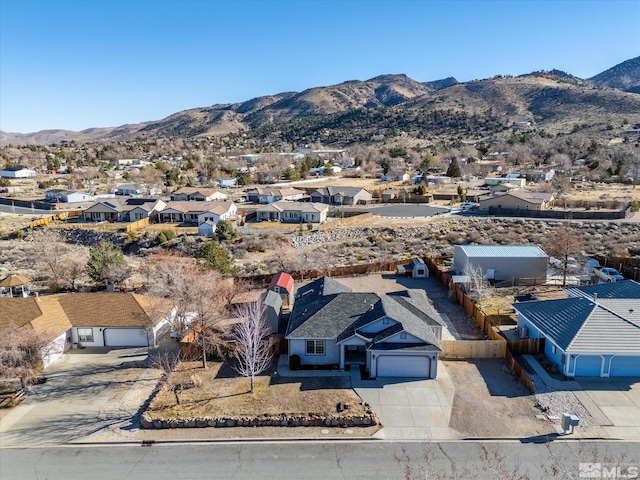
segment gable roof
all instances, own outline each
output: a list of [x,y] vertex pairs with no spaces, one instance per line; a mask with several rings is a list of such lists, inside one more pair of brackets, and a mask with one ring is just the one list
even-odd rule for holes
[[516,257],[549,257],[543,250],[536,246],[526,245],[455,245],[455,249],[460,249],[469,257],[505,257],[509,258]]
[[635,314],[631,319],[624,311],[632,306],[640,313],[640,300],[624,301],[608,300],[606,305],[595,302],[583,297],[564,299],[528,302],[513,304],[514,308],[525,317],[547,337],[562,349],[571,353],[609,353],[613,354],[640,353],[640,314]]
[[534,192],[520,188],[518,189],[506,192],[498,192],[491,195],[484,195],[479,198],[479,202],[480,202],[506,196],[510,196],[523,201],[534,204],[542,204],[547,202],[554,198],[555,194],[554,193]]
[[180,194],[188,195],[192,195],[197,193],[201,194],[206,197],[208,197],[220,191],[216,188],[200,187],[182,187],[174,192],[170,195],[182,195]]
[[279,294],[271,290],[267,290],[262,294],[261,299],[262,303],[266,306],[270,306],[279,312],[282,307],[282,299]]
[[358,187],[338,186],[327,186],[316,189],[313,193],[318,193],[324,196],[331,196],[340,195],[344,197],[354,197],[359,193],[363,191],[369,192],[363,188]]
[[56,295],[52,297],[41,297],[37,299],[33,297],[21,298],[23,297],[14,298],[4,297],[0,298],[0,330],[8,328],[11,326],[29,328],[37,334],[45,337],[49,339],[54,339],[72,326],[67,316],[60,306],[57,301]]
[[258,210],[262,212],[273,211],[281,212],[286,211],[294,211],[312,213],[326,211],[330,208],[328,205],[320,203],[306,202],[299,202],[287,200],[279,200],[263,207]]
[[340,293],[348,293],[353,292],[351,288],[329,277],[325,276],[311,282],[308,284],[300,287],[296,292],[296,299],[299,299],[308,296],[314,297],[319,295],[324,296]]
[[285,272],[280,272],[272,278],[268,287],[270,290],[276,286],[283,288],[289,293],[293,293],[294,281],[293,277],[289,274]]
[[259,187],[252,189],[250,189],[246,192],[251,195],[263,195],[277,197],[282,197],[305,194],[305,190],[300,190],[292,187],[282,188],[266,188]]
[[165,210],[174,210],[183,213],[187,213],[200,214],[210,212],[218,215],[222,215],[232,210],[233,202],[223,201],[168,201]]
[[573,287],[564,289],[567,294],[573,297],[582,296],[593,299],[595,294],[598,300],[603,299],[640,299],[640,283],[630,280],[624,280],[615,282]]

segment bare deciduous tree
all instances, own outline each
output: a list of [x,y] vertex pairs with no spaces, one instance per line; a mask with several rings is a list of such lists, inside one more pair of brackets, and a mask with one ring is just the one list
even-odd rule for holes
[[274,359],[274,341],[271,329],[267,320],[265,306],[257,301],[241,305],[235,314],[241,321],[233,326],[232,337],[235,342],[233,354],[237,362],[234,368],[240,375],[250,378],[250,393],[254,392],[255,377],[267,369]]
[[555,231],[555,232],[549,239],[549,243],[545,249],[547,254],[557,259],[560,263],[559,269],[562,273],[563,277],[562,287],[566,286],[567,275],[571,273],[572,265],[571,258],[580,252],[581,245],[573,228],[569,225],[564,225]]
[[464,271],[465,275],[469,276],[470,280],[470,291],[474,294],[476,302],[481,303],[485,300],[491,297],[490,288],[486,275],[482,272],[482,268],[479,266],[474,266],[467,264]]
[[13,323],[2,329],[2,335],[0,335],[0,378],[7,379],[19,379],[22,389],[36,382],[39,376],[37,366],[50,352],[47,336],[39,334],[28,325],[19,326]]

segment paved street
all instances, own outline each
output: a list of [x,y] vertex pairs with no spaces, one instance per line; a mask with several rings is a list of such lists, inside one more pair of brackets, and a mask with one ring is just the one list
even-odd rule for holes
[[[0,471],[2,478],[26,480],[46,478],[50,480],[107,480],[222,479],[227,480],[250,479],[350,479],[376,479],[435,478],[433,474],[439,472],[445,474],[441,478],[475,479],[520,478],[533,479],[578,478],[579,462],[601,462],[604,467],[640,464],[640,445],[627,443],[585,443],[556,441],[546,445],[514,441],[492,442],[399,443],[371,440],[364,442],[266,442],[167,444],[144,447],[137,445],[102,447],[85,447],[73,446],[58,448],[20,449],[0,449]],[[413,471],[412,477],[404,477],[405,466]],[[491,468],[510,474],[498,477]],[[483,447],[488,455],[483,461]],[[557,477],[552,474],[552,469],[557,469]],[[456,476],[451,475],[455,467]]]

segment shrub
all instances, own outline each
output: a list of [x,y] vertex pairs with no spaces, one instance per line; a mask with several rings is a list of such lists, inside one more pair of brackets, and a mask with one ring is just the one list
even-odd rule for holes
[[289,361],[289,366],[290,370],[295,371],[300,370],[301,366],[301,360],[299,355],[295,354],[290,356]]
[[130,243],[135,243],[138,241],[138,237],[137,232],[133,231],[130,231],[127,236],[127,241]]
[[41,189],[47,189],[51,187],[51,182],[44,180],[46,181],[42,181],[38,182],[38,188]]
[[640,211],[640,201],[636,199],[637,200],[633,200],[630,204],[630,208],[632,212],[636,212]]
[[25,234],[23,230],[19,229],[15,229],[11,234],[11,238],[18,239],[19,239],[23,238]]

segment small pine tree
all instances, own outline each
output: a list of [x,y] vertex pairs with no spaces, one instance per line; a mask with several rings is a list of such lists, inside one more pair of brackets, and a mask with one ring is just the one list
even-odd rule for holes
[[457,178],[461,177],[461,171],[460,166],[457,160],[458,159],[454,157],[451,161],[446,172],[446,176],[453,178]]

